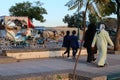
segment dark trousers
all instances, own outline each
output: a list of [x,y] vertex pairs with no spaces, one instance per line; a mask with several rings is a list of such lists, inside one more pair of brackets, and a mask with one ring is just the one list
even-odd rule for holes
[[87,55],[88,53],[87,58],[87,62],[90,62],[94,60],[96,58],[94,56],[95,52],[94,54],[91,47],[87,47]]
[[76,56],[76,54],[78,50],[78,48],[72,48],[73,57],[75,58]]
[[66,51],[63,53],[66,54],[67,52],[67,57],[69,57],[70,51],[70,47],[66,47]]

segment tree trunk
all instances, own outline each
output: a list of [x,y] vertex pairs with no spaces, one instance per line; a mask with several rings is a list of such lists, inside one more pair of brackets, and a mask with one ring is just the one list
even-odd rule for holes
[[119,3],[120,5],[119,1],[116,0],[117,6],[117,32],[115,42],[115,51],[120,51],[120,7]]
[[[116,35],[115,46],[115,51],[120,51],[120,29],[118,29],[118,31]],[[120,27],[120,26],[119,25],[119,27]]]
[[[84,10],[83,15],[83,23],[84,29],[83,33],[82,40],[83,41],[85,33],[86,23],[86,14],[90,0],[87,1],[85,12]],[[75,62],[73,73],[73,79],[71,80],[77,80],[75,78],[77,65],[78,63],[79,57],[81,53],[82,47],[83,42],[82,41],[80,47],[79,52],[77,58]]]

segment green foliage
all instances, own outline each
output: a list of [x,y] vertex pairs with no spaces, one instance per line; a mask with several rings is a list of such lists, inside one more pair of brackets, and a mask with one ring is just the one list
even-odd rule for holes
[[91,14],[89,14],[89,22],[92,23],[97,23],[98,20],[96,16]]
[[71,16],[68,14],[63,18],[63,22],[68,24],[68,27],[81,27],[82,23],[82,16],[80,12],[79,14],[75,14]]
[[[100,20],[102,17],[103,17],[111,15],[112,13],[116,13],[116,3],[114,2],[111,1],[113,0],[85,0],[87,1],[81,0],[71,0],[65,5],[68,6],[68,7],[71,11],[71,7],[73,9],[78,8],[78,11],[81,10],[82,7],[84,6],[87,10],[88,14],[92,14],[97,17],[99,17]],[[96,6],[93,5],[94,3],[95,5]],[[75,6],[77,7],[74,7]]]
[[117,29],[117,19],[113,18],[109,18],[111,17],[103,19],[103,22],[107,25],[106,28],[108,30],[112,30]]
[[68,13],[63,19],[64,24],[65,23],[68,23],[70,19],[70,15]]
[[114,2],[110,1],[111,2],[104,3],[100,2],[102,3],[98,3],[96,4],[99,11],[102,17],[106,16],[110,16],[109,15],[116,12],[116,6]]
[[31,20],[35,19],[41,22],[44,22],[45,20],[43,16],[43,14],[47,14],[47,12],[45,8],[41,7],[42,3],[39,1],[35,2],[35,4],[32,3],[28,1],[26,2],[18,3],[17,2],[15,6],[11,6],[11,8],[9,10],[11,16],[28,16]]
[[81,0],[71,0],[65,4],[66,7],[67,5],[69,9],[67,10],[72,10],[78,8],[79,11],[83,5],[83,1]]

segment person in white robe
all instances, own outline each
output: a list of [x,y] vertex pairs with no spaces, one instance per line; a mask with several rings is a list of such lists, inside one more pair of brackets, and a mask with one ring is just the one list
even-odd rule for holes
[[100,67],[104,67],[106,63],[107,53],[107,48],[108,44],[110,44],[112,48],[114,45],[109,35],[109,34],[105,29],[105,24],[100,24],[99,28],[96,33],[95,35],[91,46],[92,46],[93,49],[96,43],[98,51],[98,61],[97,66]]

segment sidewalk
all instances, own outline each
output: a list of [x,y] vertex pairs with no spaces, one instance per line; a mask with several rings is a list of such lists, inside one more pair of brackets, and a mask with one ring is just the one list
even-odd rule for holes
[[[20,60],[20,62],[9,63],[5,64],[0,64],[0,78],[3,77],[20,75],[29,74],[43,73],[52,72],[61,71],[65,72],[63,71],[68,71],[72,72],[72,71],[74,67],[75,61],[71,59],[63,58],[46,58],[42,59],[36,59],[24,60]],[[110,77],[120,77],[120,55],[114,54],[108,54],[108,65],[102,68],[100,68],[96,67],[96,63],[92,64],[94,63],[87,63],[86,60],[86,56],[80,56],[77,67],[77,71],[79,72],[83,72],[98,75],[96,74],[103,75]],[[118,75],[113,75],[116,74]]]

